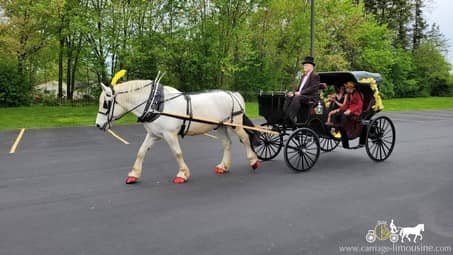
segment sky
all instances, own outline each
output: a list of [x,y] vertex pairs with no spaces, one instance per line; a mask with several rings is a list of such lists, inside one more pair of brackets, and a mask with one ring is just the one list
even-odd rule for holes
[[426,19],[430,24],[435,23],[439,25],[441,31],[445,36],[448,40],[449,46],[448,58],[449,62],[453,65],[453,13],[452,15],[453,7],[453,0],[432,0],[427,2],[427,7],[425,7],[425,15]]

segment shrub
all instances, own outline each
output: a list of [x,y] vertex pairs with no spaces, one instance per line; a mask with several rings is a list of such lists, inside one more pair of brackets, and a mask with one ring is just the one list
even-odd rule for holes
[[5,61],[0,61],[0,106],[9,107],[17,106],[26,105],[30,104],[30,86],[26,81],[19,73],[16,66]]

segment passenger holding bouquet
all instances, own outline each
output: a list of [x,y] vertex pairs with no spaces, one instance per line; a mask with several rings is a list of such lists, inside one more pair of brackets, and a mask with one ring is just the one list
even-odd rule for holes
[[339,112],[339,108],[343,107],[345,105],[347,98],[347,94],[345,94],[345,89],[343,85],[339,86],[341,87],[336,87],[336,93],[332,95],[329,95],[328,100],[330,104],[330,110],[326,124],[327,125],[334,125],[331,121],[332,117],[335,113]]
[[363,104],[363,99],[361,93],[355,89],[355,84],[352,82],[347,82],[345,85],[345,89],[347,94],[344,103],[337,109],[333,111],[335,111],[332,115],[333,120],[333,124],[343,126],[346,120],[351,119],[357,119],[362,112]]

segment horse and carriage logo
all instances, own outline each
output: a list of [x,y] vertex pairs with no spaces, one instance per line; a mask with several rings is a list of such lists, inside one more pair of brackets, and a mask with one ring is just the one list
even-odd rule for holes
[[369,243],[373,243],[377,240],[381,241],[388,240],[393,243],[397,243],[400,239],[402,244],[407,239],[410,243],[411,239],[411,235],[414,235],[412,240],[415,244],[418,237],[420,242],[423,238],[421,232],[424,232],[424,224],[419,224],[414,227],[397,227],[394,223],[393,218],[389,224],[385,221],[378,221],[374,228],[369,230],[365,236],[366,241]]

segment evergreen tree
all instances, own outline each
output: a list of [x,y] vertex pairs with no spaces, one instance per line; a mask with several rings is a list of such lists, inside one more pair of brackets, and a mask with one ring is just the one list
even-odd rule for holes
[[425,37],[424,32],[427,26],[426,22],[424,19],[423,14],[423,10],[424,4],[422,0],[415,0],[415,11],[413,28],[412,41],[412,45],[413,49],[417,49],[420,43],[420,41]]
[[364,0],[364,4],[366,12],[374,15],[379,24],[386,24],[395,34],[394,46],[402,48],[407,48],[410,42],[409,33],[410,22],[412,18],[412,12],[413,4],[411,0],[393,0],[389,1],[385,0]]

